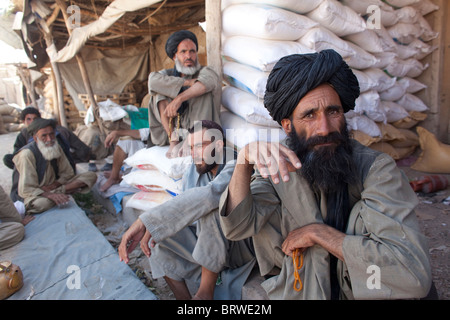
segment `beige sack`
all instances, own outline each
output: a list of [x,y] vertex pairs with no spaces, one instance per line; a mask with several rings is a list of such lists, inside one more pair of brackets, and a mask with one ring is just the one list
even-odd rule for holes
[[437,140],[436,136],[422,127],[417,127],[417,133],[418,131],[420,145],[422,152],[417,160],[411,167],[414,170],[432,173],[450,173],[450,145],[445,144]]

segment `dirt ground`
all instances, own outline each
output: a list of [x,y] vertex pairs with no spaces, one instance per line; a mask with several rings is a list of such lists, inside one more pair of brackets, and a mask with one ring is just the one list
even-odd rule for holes
[[[421,228],[429,243],[429,251],[431,262],[433,280],[438,291],[439,299],[444,300],[450,300],[450,242],[449,237],[450,215],[450,186],[443,190],[428,194],[418,193],[419,204],[416,210]],[[120,215],[109,213],[100,206],[94,203],[85,205],[90,208],[85,212],[113,246],[117,248],[120,242],[121,236],[127,227]],[[163,279],[153,279],[151,273],[147,258],[138,247],[131,255],[130,267],[158,298],[162,300],[174,300],[172,293]],[[12,151],[12,147],[17,133],[0,134],[0,145],[9,147],[0,148],[0,157]],[[11,186],[11,170],[5,167],[2,161],[0,168],[0,179],[2,187],[8,194]],[[407,166],[399,166],[411,181],[427,174],[428,173],[414,171]],[[450,174],[444,175],[450,183]]]

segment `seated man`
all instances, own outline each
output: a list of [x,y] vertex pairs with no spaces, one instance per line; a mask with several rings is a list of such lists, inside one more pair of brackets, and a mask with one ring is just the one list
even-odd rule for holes
[[77,175],[67,156],[68,150],[60,146],[55,135],[55,129],[56,125],[54,120],[38,118],[31,123],[28,128],[30,134],[33,138],[33,141],[25,146],[14,156],[13,160],[18,176],[17,192],[19,197],[23,199],[27,214],[40,213],[49,209],[56,205],[64,205],[68,203],[69,199],[69,195],[76,192],[87,193],[96,181],[97,177],[96,173],[92,172],[88,172]]
[[[405,176],[388,155],[368,148],[349,138],[344,113],[354,108],[359,92],[358,81],[349,67],[334,50],[324,50],[319,53],[286,56],[277,63],[268,78],[264,103],[273,118],[281,125],[288,136],[286,144],[274,144],[252,143],[241,149],[229,187],[223,194],[220,206],[221,224],[227,239],[238,240],[252,236],[261,275],[271,277],[262,284],[271,299],[404,299],[425,297],[432,284],[427,242],[419,227],[414,209],[418,201]],[[259,171],[251,181],[255,162]]]
[[[41,117],[39,110],[31,106],[29,106],[22,110],[20,117],[21,121],[24,123],[24,127],[17,136],[12,154],[6,154],[3,159],[4,165],[11,169],[14,169],[14,165],[12,159],[17,152],[24,146],[33,140],[31,135],[29,135],[27,128],[34,120]],[[85,162],[89,161],[91,157],[91,149],[85,144],[71,131],[61,126],[56,126],[56,132],[68,147],[69,148],[71,157],[74,163]]]
[[[239,299],[242,287],[255,262],[251,245],[248,239],[236,242],[227,240],[223,235],[218,220],[218,207],[220,195],[227,186],[235,165],[234,151],[224,147],[223,132],[221,127],[214,122],[203,120],[198,128],[191,129],[188,138],[194,162],[183,178],[183,193],[166,202],[142,214],[123,236],[119,249],[120,258],[128,264],[128,253],[134,250],[139,240],[144,253],[150,257],[152,275],[157,278],[164,277],[177,299],[191,299],[191,295],[184,280],[200,281],[199,288],[193,299],[213,299],[219,274],[221,275],[221,294],[217,293],[220,298]],[[150,251],[149,245],[150,237],[154,248]]]
[[[149,104],[149,133],[144,134],[135,130],[129,130],[125,133],[112,132],[105,140],[105,147],[109,147],[111,142],[119,136],[127,135],[143,141],[147,140],[148,146],[157,145],[161,146],[170,145],[167,157],[174,157],[182,155],[181,144],[176,148],[182,138],[183,132],[192,127],[195,120],[211,120],[220,124],[219,114],[220,104],[218,92],[221,88],[217,74],[210,67],[203,67],[199,64],[197,55],[198,47],[197,38],[192,32],[185,30],[174,32],[167,40],[165,49],[167,54],[175,63],[175,68],[150,73],[148,82],[149,92],[151,96]],[[120,170],[125,159],[133,154],[128,149],[137,151],[137,147],[144,148],[143,142],[134,147],[128,145],[134,143],[130,140],[120,142],[120,149],[115,148],[113,158],[113,167],[107,181],[100,188],[100,192],[105,192],[113,185],[120,181]]]
[[26,216],[22,218],[10,198],[5,192],[1,186],[0,188],[0,250],[6,249],[15,245],[23,239],[25,234],[25,230],[24,226],[29,222],[34,219],[34,216]]
[[221,88],[219,76],[209,67],[201,66],[198,60],[198,43],[195,34],[186,30],[174,32],[166,41],[165,50],[168,57],[174,61],[175,65],[174,69],[168,69],[150,73],[148,83],[150,98],[149,107],[150,143],[154,145],[170,145],[168,157],[178,156],[178,151],[175,147],[180,141],[182,129],[186,131],[193,126],[196,120],[212,120],[220,125],[220,92]]

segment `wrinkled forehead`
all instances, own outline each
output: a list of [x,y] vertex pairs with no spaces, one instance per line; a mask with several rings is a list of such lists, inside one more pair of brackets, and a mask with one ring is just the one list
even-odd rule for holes
[[299,101],[296,109],[300,109],[301,110],[296,110],[297,112],[302,110],[320,108],[320,107],[339,106],[343,107],[339,96],[335,89],[330,85],[325,83],[311,90],[304,96]]
[[54,133],[55,130],[54,129],[52,126],[48,126],[43,128],[42,128],[37,131],[36,134],[36,135],[40,136],[47,135]]

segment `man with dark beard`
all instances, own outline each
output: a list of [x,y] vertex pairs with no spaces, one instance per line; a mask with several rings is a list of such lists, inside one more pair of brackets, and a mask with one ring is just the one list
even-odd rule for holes
[[[431,285],[431,273],[426,240],[420,231],[414,210],[418,202],[404,174],[398,169],[394,160],[387,155],[370,149],[349,138],[344,113],[354,108],[354,103],[359,94],[358,80],[338,53],[332,50],[324,50],[319,53],[286,56],[277,63],[268,78],[264,102],[272,117],[282,126],[288,137],[285,144],[255,142],[244,147],[239,153],[236,166],[228,189],[223,194],[220,205],[221,225],[227,238],[234,240],[253,236],[255,251],[261,274],[269,278],[262,284],[271,299],[392,299],[422,298],[428,293]],[[254,163],[258,170],[252,178]]]
[[28,127],[29,134],[32,136],[34,141],[23,147],[13,158],[15,169],[19,175],[17,189],[18,196],[23,200],[27,214],[40,213],[49,209],[56,205],[63,206],[67,204],[69,200],[69,195],[76,192],[87,193],[94,184],[97,178],[96,174],[92,172],[88,172],[76,175],[74,169],[69,160],[67,154],[69,150],[62,148],[55,135],[55,129],[56,125],[55,120],[39,118],[33,121]]
[[[183,177],[183,192],[172,199],[142,214],[123,236],[119,249],[119,257],[128,264],[128,253],[132,251],[140,240],[143,252],[149,257],[152,274],[154,278],[164,277],[177,299],[191,299],[191,294],[185,281],[189,281],[199,286],[193,299],[240,299],[242,288],[255,262],[250,239],[239,241],[230,241],[225,238],[220,228],[218,210],[220,196],[228,184],[234,169],[235,163],[234,151],[225,147],[222,128],[214,122],[203,120],[189,130],[188,140],[194,162]],[[152,249],[148,248],[150,240]],[[220,285],[216,286],[219,278]]]

